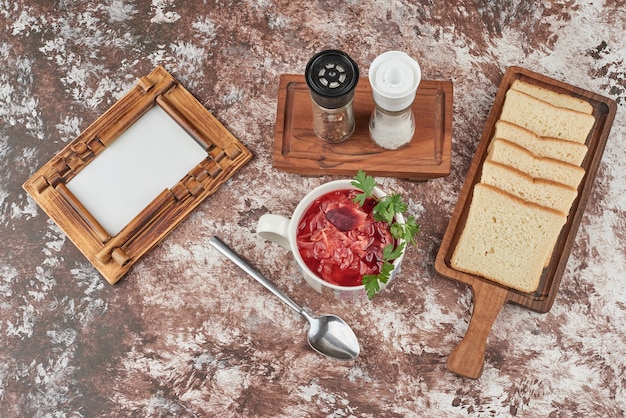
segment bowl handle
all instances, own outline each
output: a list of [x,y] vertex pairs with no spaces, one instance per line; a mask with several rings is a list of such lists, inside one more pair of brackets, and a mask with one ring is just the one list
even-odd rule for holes
[[476,279],[471,286],[474,298],[474,307],[469,326],[463,339],[448,357],[447,364],[448,369],[460,375],[474,379],[478,379],[482,373],[484,361],[486,341],[494,322],[502,308],[508,299],[508,289]]
[[291,245],[288,234],[290,219],[284,216],[275,214],[264,214],[259,219],[256,232],[260,236],[265,239],[275,243],[290,251],[291,251]]

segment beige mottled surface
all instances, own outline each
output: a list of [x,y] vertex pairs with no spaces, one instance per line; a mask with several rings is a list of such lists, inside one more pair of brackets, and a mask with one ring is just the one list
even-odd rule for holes
[[[624,416],[626,400],[626,153],[624,104],[626,100],[626,5],[624,1],[494,2],[325,1],[247,0],[242,1],[162,0],[52,1],[18,0],[0,2],[0,333],[0,416],[224,416],[321,417],[488,416]],[[404,193],[423,228],[417,247],[410,248],[399,278],[371,303],[348,303],[326,300],[307,287],[286,251],[255,236],[255,225],[261,213],[289,214],[306,191],[332,178],[305,178],[272,169],[271,154],[279,74],[302,73],[309,56],[328,47],[346,50],[360,65],[363,75],[376,55],[393,48],[405,51],[420,61],[425,79],[452,80],[455,88],[452,174],[423,184],[381,177],[382,188]],[[466,331],[472,307],[470,289],[435,275],[433,261],[504,71],[510,65],[519,65],[617,100],[620,106],[554,307],[545,315],[506,305],[488,338],[485,371],[476,382],[452,375],[445,367],[446,358]],[[20,184],[159,63],[172,73],[256,156],[228,184],[199,208],[115,286],[110,286],[23,191]],[[297,301],[316,312],[333,312],[347,319],[361,341],[362,355],[353,362],[329,361],[308,349],[303,321],[209,246],[206,239],[218,235]]]

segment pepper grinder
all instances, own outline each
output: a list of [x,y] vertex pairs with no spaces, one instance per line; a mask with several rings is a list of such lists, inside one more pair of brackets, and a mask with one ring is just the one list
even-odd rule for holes
[[305,74],[306,81],[309,88],[312,101],[313,117],[313,127],[317,136],[328,143],[341,143],[351,136],[355,128],[355,120],[353,106],[354,91],[359,80],[359,72],[357,64],[344,52],[339,50],[330,49],[319,52],[310,59],[306,67]]
[[412,106],[421,77],[421,69],[417,62],[405,53],[400,51],[388,51],[378,56],[371,64],[368,75],[372,89],[375,106],[370,118],[369,130],[371,139],[379,146],[386,149],[396,149],[406,145],[411,141],[415,131],[415,120],[412,110]]

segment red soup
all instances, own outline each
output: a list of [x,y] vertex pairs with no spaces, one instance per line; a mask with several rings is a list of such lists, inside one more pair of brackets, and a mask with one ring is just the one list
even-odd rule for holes
[[304,214],[299,223],[296,237],[299,251],[306,265],[322,279],[330,283],[343,286],[357,286],[362,284],[362,275],[379,274],[382,264],[383,248],[391,243],[395,244],[387,223],[374,220],[372,210],[376,203],[373,199],[367,199],[362,208],[352,199],[360,191],[352,190],[340,190],[325,194],[314,201]]

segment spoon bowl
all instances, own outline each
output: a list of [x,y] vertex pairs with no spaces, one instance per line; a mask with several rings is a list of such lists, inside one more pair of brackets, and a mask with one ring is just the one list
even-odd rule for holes
[[270,291],[306,320],[309,324],[307,335],[309,346],[319,353],[332,358],[343,360],[353,360],[360,354],[360,347],[356,336],[347,323],[337,316],[333,315],[325,315],[317,317],[311,315],[282,292],[269,280],[262,275],[218,238],[214,236],[208,242]]
[[342,319],[335,315],[325,315],[315,318],[306,314],[303,315],[310,325],[307,335],[309,345],[316,351],[327,356],[339,359],[350,360],[356,358],[359,353],[359,347],[357,339],[353,331]]

